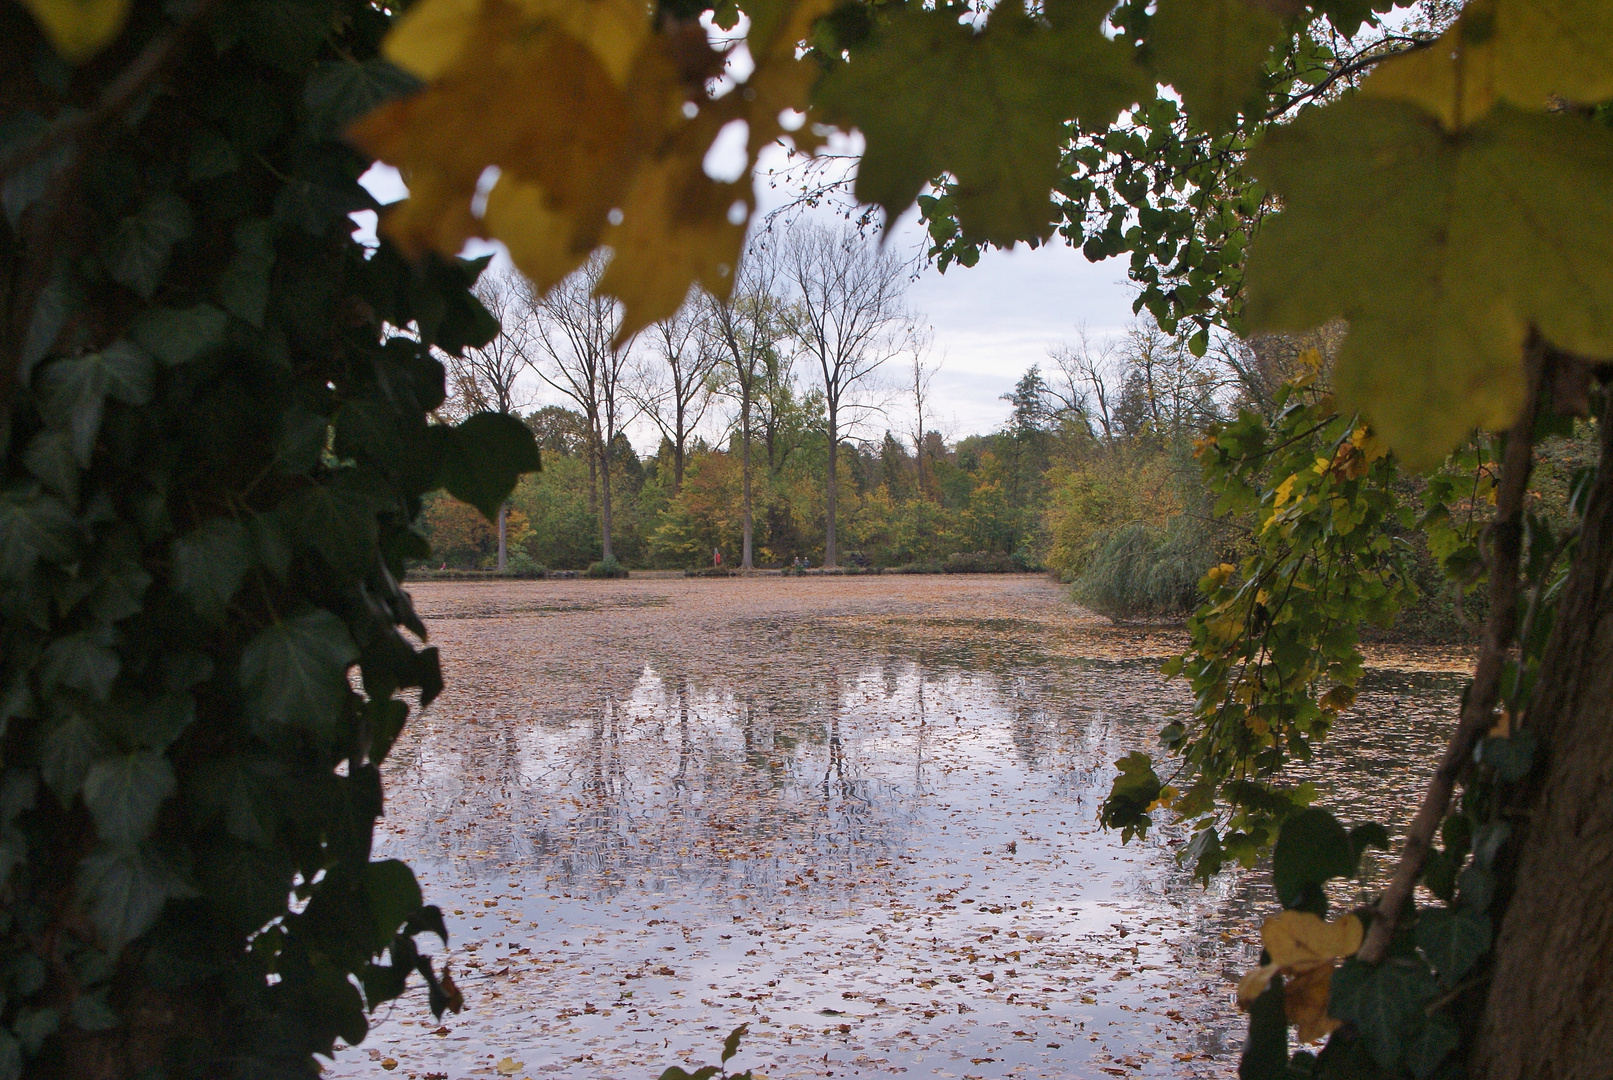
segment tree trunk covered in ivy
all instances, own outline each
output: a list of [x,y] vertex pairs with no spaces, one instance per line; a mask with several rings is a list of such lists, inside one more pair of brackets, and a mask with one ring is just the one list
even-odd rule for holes
[[0,8],[0,726],[0,1077],[315,1077],[337,1038],[361,1042],[369,1013],[422,977],[437,1014],[459,1000],[415,938],[447,931],[403,862],[371,860],[372,831],[384,805],[380,766],[409,717],[442,689],[436,650],[415,645],[427,633],[400,584],[409,561],[430,555],[419,529],[424,494],[442,486],[492,519],[520,473],[538,465],[530,432],[514,417],[482,412],[454,428],[430,420],[444,400],[444,367],[432,350],[456,354],[494,339],[500,327],[469,290],[485,262],[424,257],[355,242],[350,214],[376,205],[357,181],[371,163],[342,140],[351,120],[416,84],[377,55],[392,16],[360,0],[267,6],[235,0],[180,4],[135,0],[126,30],[85,64],[63,62],[21,4]]
[[1601,1080],[1613,1067],[1613,418],[1603,417],[1601,464],[1582,528],[1581,539],[1527,717],[1527,729],[1537,737],[1536,771],[1514,814],[1510,880],[1502,880],[1503,896],[1510,894],[1496,944],[1496,961],[1473,1074],[1486,1080]]

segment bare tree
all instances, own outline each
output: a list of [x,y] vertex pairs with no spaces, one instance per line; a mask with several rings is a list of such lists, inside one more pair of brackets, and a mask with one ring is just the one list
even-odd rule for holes
[[649,327],[640,338],[657,362],[645,370],[632,389],[634,400],[673,446],[673,496],[681,489],[689,439],[704,417],[711,403],[711,378],[723,356],[716,335],[699,304],[687,303],[675,316]]
[[784,336],[783,304],[779,296],[779,261],[776,249],[765,239],[752,239],[741,261],[732,293],[727,300],[707,296],[704,315],[721,357],[721,378],[726,391],[738,404],[737,426],[741,449],[742,481],[742,568],[752,568],[754,531],[752,445],[755,428],[755,409],[766,377],[777,365],[780,342]]
[[858,396],[873,373],[888,360],[907,349],[913,321],[902,303],[910,268],[887,249],[874,247],[854,228],[835,230],[816,224],[799,223],[793,228],[783,254],[783,272],[795,296],[785,315],[786,326],[799,351],[813,361],[825,395],[827,440],[825,567],[837,565],[836,522],[838,450],[844,430],[854,423],[864,405]]
[[910,387],[915,405],[915,426],[911,434],[915,444],[915,462],[917,490],[921,497],[926,493],[924,466],[925,407],[930,398],[930,389],[932,380],[944,361],[930,361],[930,355],[934,338],[933,328],[928,327],[913,335],[911,352],[912,362]]
[[1118,402],[1115,345],[1106,338],[1094,344],[1086,329],[1081,327],[1076,345],[1062,344],[1048,350],[1050,356],[1062,377],[1062,386],[1056,380],[1048,385],[1060,408],[1080,417],[1093,436],[1111,443],[1117,434],[1115,411]]
[[613,558],[612,535],[610,449],[615,438],[637,414],[629,391],[633,373],[629,347],[612,348],[620,323],[620,307],[614,299],[598,295],[596,287],[606,265],[606,257],[597,252],[576,272],[541,296],[527,283],[523,292],[524,307],[530,316],[531,337],[530,366],[545,383],[575,403],[583,415],[588,429],[591,502],[597,498],[604,558]]
[[[527,366],[531,336],[521,302],[524,282],[512,273],[486,272],[480,278],[474,291],[485,308],[498,320],[502,332],[484,347],[465,350],[462,355],[440,354],[446,367],[448,398],[442,411],[457,420],[477,413],[492,412],[514,415],[533,404],[535,399],[520,380]],[[499,507],[497,519],[497,568],[501,573],[507,568],[507,520],[508,500]]]

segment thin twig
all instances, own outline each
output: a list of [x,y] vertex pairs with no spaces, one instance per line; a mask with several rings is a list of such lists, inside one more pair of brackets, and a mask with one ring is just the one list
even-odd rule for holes
[[1358,957],[1364,962],[1377,963],[1385,956],[1403,906],[1412,894],[1460,776],[1479,737],[1490,728],[1501,677],[1517,625],[1518,569],[1522,535],[1522,509],[1532,465],[1532,441],[1545,355],[1545,344],[1535,339],[1525,350],[1526,397],[1516,421],[1508,433],[1497,490],[1496,512],[1488,531],[1490,603],[1482,644],[1472,680],[1463,701],[1460,718],[1408,831],[1395,872],[1379,903]]

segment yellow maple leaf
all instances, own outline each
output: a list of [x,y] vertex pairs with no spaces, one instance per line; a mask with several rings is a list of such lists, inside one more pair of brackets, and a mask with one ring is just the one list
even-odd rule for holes
[[[761,149],[785,133],[783,116],[791,109],[804,114],[818,65],[796,57],[797,47],[834,0],[762,0],[746,9],[751,19],[746,42],[755,65],[748,79],[714,98],[708,88],[731,54],[726,45],[714,46],[696,20],[653,20],[651,6],[636,0],[420,0],[388,35],[386,57],[427,82],[421,93],[382,106],[351,127],[348,137],[363,150],[400,169],[411,196],[385,212],[380,230],[413,258],[431,251],[453,256],[473,237],[500,240],[540,294],[549,290],[604,244],[614,253],[598,289],[624,302],[620,344],[641,328],[676,311],[695,284],[726,296],[754,203],[749,174]],[[705,174],[704,160],[719,132],[736,120],[747,124],[746,162],[741,181],[720,181]],[[806,126],[793,133],[798,147],[814,149],[819,138]],[[483,189],[489,166],[498,168],[497,181]]]
[[[488,13],[489,0],[424,0],[410,8],[385,40],[382,50],[387,59],[422,79],[432,81],[442,77],[473,53],[478,28]],[[632,0],[515,0],[512,7],[525,26],[549,24],[588,46],[619,85],[625,83],[633,59],[650,31],[643,4]]]
[[1292,497],[1294,487],[1298,479],[1298,474],[1292,474],[1279,484],[1274,495],[1274,506],[1281,509]]
[[1270,962],[1248,973],[1238,984],[1238,1004],[1246,1010],[1267,988],[1274,975],[1284,976],[1284,1007],[1289,1022],[1297,1025],[1300,1040],[1310,1042],[1328,1035],[1340,1023],[1326,1014],[1331,975],[1338,959],[1354,955],[1363,941],[1363,926],[1355,915],[1347,915],[1328,923],[1313,913],[1287,910],[1265,921],[1260,934]]
[[1600,0],[1470,0],[1459,19],[1430,47],[1384,62],[1362,83],[1363,94],[1411,101],[1437,116],[1448,129],[1457,130],[1483,118],[1499,100],[1530,108],[1543,108],[1553,96],[1580,104],[1594,104],[1613,97],[1613,8]]
[[1336,713],[1348,708],[1355,703],[1357,691],[1352,687],[1344,685],[1336,685],[1323,695],[1317,704],[1325,711]]
[[114,40],[121,31],[126,21],[131,0],[21,0],[33,15],[57,52],[66,59],[75,63],[89,59]]

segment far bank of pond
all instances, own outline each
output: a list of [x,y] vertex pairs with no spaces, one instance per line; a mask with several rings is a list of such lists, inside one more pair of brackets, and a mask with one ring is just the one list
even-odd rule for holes
[[[449,690],[409,730],[386,767],[389,802],[376,857],[405,857],[448,916],[453,970],[468,1003],[463,1014],[432,1021],[418,992],[387,1010],[362,1047],[342,1051],[327,1075],[430,1078],[568,1076],[652,1079],[668,1065],[714,1062],[730,1029],[751,1025],[733,1066],[770,1077],[907,1075],[949,1077],[1231,1077],[1242,1030],[1231,983],[1256,960],[1258,921],[1275,906],[1261,875],[1230,873],[1203,890],[1173,860],[1184,834],[1171,827],[1125,847],[1094,820],[1117,756],[1154,746],[1155,733],[1187,700],[1185,685],[1158,676],[1158,661],[1181,646],[1177,630],[1116,628],[1069,605],[1058,585],[1040,577],[960,575],[422,583],[413,592],[445,664]],[[1465,666],[1457,651],[1379,649],[1358,706],[1338,728],[1330,755],[1309,770],[1343,819],[1400,814],[1442,743]]]

